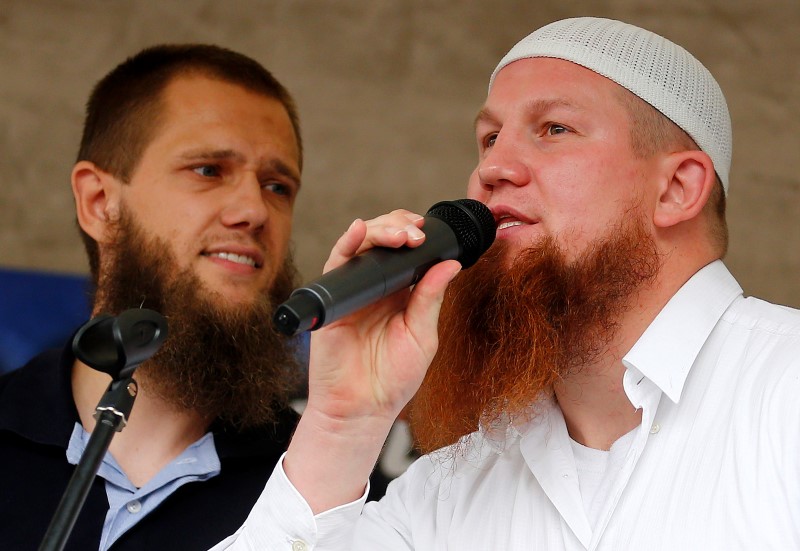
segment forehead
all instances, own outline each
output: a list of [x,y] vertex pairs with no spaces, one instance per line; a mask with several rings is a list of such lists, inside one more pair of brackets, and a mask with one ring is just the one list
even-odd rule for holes
[[251,90],[237,84],[197,74],[174,77],[165,87],[161,95],[161,107],[156,126],[155,137],[178,132],[186,137],[208,136],[215,133],[234,132],[242,137],[282,144],[295,158],[299,158],[299,148],[293,126],[286,107],[277,99]]
[[590,108],[594,106],[605,106],[606,100],[618,99],[624,89],[616,83],[605,77],[573,62],[554,58],[523,58],[507,65],[498,72],[487,97],[486,106],[514,101],[543,101],[555,106],[559,105],[580,108]]

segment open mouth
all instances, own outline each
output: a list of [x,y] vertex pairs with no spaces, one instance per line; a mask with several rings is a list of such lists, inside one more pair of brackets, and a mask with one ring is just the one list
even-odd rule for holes
[[497,231],[512,227],[517,226],[527,225],[526,223],[519,220],[510,220],[506,221],[501,221],[497,226]]
[[224,251],[222,252],[204,253],[204,256],[219,258],[231,262],[238,264],[245,265],[255,268],[260,268],[261,266],[256,260],[255,258],[248,256]]

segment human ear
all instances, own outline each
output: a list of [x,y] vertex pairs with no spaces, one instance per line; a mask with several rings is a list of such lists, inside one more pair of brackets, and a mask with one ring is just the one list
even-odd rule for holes
[[666,228],[697,217],[703,209],[710,195],[715,183],[715,173],[712,161],[706,153],[698,150],[692,150],[673,153],[665,157],[664,162],[665,176],[663,186],[660,190],[654,214],[654,224],[658,227]]
[[97,242],[104,242],[109,226],[117,219],[119,206],[119,187],[121,183],[110,174],[98,168],[95,164],[88,161],[79,161],[73,168],[71,178],[72,189],[75,200],[77,218],[81,228]]

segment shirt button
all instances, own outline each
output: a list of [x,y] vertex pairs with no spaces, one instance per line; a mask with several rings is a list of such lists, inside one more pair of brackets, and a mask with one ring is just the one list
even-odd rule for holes
[[658,423],[654,423],[651,428],[650,430],[650,434],[655,434],[659,432],[660,430],[660,426]]
[[306,551],[309,549],[308,548],[307,544],[303,541],[299,540],[296,540],[292,542],[292,551]]
[[140,501],[136,500],[129,502],[126,507],[126,508],[130,513],[135,514],[140,512],[142,508]]

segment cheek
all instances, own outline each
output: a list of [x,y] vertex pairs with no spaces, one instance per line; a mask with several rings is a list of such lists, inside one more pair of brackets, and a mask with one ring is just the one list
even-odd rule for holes
[[288,252],[292,228],[292,220],[291,213],[287,216],[279,215],[273,215],[272,224],[269,242],[269,249],[268,253],[272,255],[277,262],[282,262]]
[[609,222],[609,215],[606,202],[593,183],[585,181],[577,186],[565,185],[554,190],[546,197],[542,199],[543,217],[547,233],[553,235],[562,247],[569,253],[575,252],[583,248],[585,244],[604,232]]
[[201,247],[204,235],[203,225],[198,217],[186,216],[179,212],[172,212],[170,217],[160,220],[158,225],[154,226],[154,230],[166,243],[170,244],[176,253],[186,254],[187,251]]
[[196,239],[189,239],[184,235],[177,235],[165,241],[164,246],[167,247],[178,268],[182,270],[190,267],[197,260],[200,251],[196,245],[199,241]]
[[167,249],[174,259],[180,269],[188,268],[207,244],[208,222],[191,213],[187,213],[180,209],[174,209],[164,213],[157,213],[153,212],[143,220],[143,228],[151,236],[157,239],[161,246]]
[[189,228],[198,225],[203,217],[203,214],[190,199],[182,195],[165,193],[161,191],[167,186],[152,186],[156,189],[143,189],[137,193],[131,193],[126,202],[126,207],[145,229],[163,239],[169,239],[178,237]]

